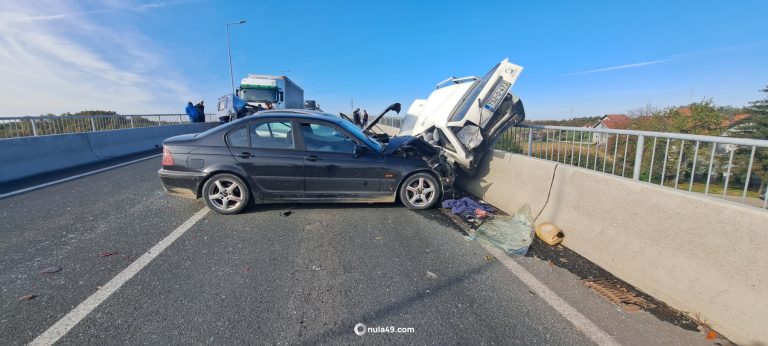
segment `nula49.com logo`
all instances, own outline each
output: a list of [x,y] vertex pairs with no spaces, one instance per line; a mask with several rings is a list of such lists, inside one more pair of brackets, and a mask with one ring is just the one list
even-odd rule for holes
[[364,323],[359,323],[354,326],[354,331],[356,335],[362,336],[369,333],[373,334],[378,333],[415,333],[415,327],[403,327],[385,326],[367,327]]

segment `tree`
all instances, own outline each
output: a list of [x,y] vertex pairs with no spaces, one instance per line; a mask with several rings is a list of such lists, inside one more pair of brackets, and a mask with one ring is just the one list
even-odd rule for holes
[[[739,129],[734,135],[741,137],[759,139],[764,140],[768,139],[768,86],[759,91],[766,94],[765,98],[757,101],[750,102],[750,106],[747,108],[751,115],[750,117],[739,121],[736,125]],[[752,173],[760,179],[758,191],[764,194],[766,187],[766,182],[768,182],[768,148],[761,148],[757,147],[755,153],[752,169]]]

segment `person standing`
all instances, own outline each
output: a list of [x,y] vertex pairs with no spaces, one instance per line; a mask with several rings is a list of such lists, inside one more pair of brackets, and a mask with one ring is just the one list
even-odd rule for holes
[[187,105],[185,109],[185,111],[188,116],[191,123],[194,123],[198,121],[198,114],[197,110],[190,100]]
[[369,116],[367,112],[368,111],[364,109],[363,111],[362,124],[362,128],[364,129],[368,126]]
[[353,121],[355,125],[355,126],[360,127],[362,125],[360,112],[359,108],[358,108],[353,111]]
[[204,101],[201,100],[198,104],[195,105],[195,108],[198,114],[197,115],[198,122],[205,122],[204,102]]

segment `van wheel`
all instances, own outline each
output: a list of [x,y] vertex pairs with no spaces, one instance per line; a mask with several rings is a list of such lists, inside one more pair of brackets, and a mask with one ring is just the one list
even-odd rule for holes
[[400,200],[407,208],[419,210],[432,208],[438,202],[441,191],[440,186],[436,179],[431,174],[423,173],[418,173],[408,177],[400,187]]
[[245,182],[236,175],[228,174],[217,174],[206,181],[203,187],[203,197],[209,208],[220,214],[228,215],[240,213],[248,203],[250,199],[250,192]]

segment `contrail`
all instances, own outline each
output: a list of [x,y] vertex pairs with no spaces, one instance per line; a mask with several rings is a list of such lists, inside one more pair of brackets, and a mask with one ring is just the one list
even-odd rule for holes
[[666,59],[662,59],[637,63],[627,64],[609,67],[597,69],[578,72],[562,75],[565,76],[570,76],[587,74],[608,71],[626,69],[658,64],[664,63],[676,60],[678,60],[674,58],[670,58]]

